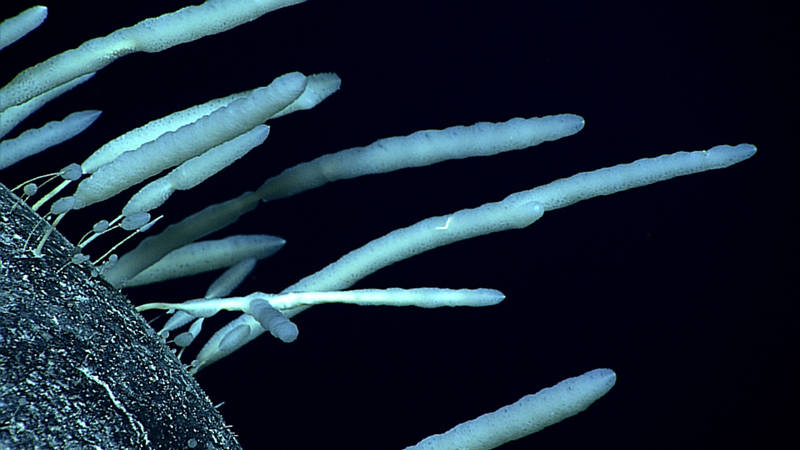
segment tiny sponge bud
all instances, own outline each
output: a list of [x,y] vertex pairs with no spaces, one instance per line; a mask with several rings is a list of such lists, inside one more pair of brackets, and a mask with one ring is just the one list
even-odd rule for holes
[[109,221],[104,219],[96,223],[93,227],[93,232],[98,233],[98,234],[106,231],[109,227]]
[[74,197],[65,197],[54,202],[51,206],[50,214],[59,215],[67,212],[74,208],[75,201]]
[[81,165],[75,163],[71,163],[59,172],[61,178],[72,181],[76,180],[81,177],[82,173]]
[[175,337],[173,341],[177,346],[182,347],[187,347],[191,344],[195,337],[189,332],[182,332]]
[[145,212],[141,212],[139,213],[135,213],[125,217],[122,222],[120,226],[122,228],[129,231],[134,230],[140,228],[147,223],[150,219],[150,214]]

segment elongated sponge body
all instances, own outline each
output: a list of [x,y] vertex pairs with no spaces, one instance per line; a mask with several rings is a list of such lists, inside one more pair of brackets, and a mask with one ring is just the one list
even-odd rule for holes
[[583,172],[569,177],[556,180],[548,184],[525,191],[514,194],[508,198],[515,198],[519,201],[536,201],[542,204],[547,211],[568,206],[583,200],[599,196],[608,195],[626,190],[651,184],[680,176],[728,167],[751,157],[756,153],[756,146],[749,144],[740,144],[735,146],[727,145],[719,145],[709,149],[687,152],[683,151],[651,158],[643,158],[630,163],[621,164],[588,172]]
[[195,299],[180,303],[155,302],[137,306],[138,311],[157,309],[175,310],[188,313],[195,317],[208,318],[222,310],[237,311],[252,313],[250,309],[253,300],[267,301],[274,309],[284,310],[302,305],[314,305],[338,303],[368,306],[414,306],[424,308],[457,307],[465,306],[474,307],[494,306],[506,298],[502,292],[492,289],[481,288],[477,289],[413,288],[414,289],[389,288],[387,289],[368,289],[322,292],[302,292],[278,294],[267,294],[260,292],[255,292],[243,297],[228,297]]
[[0,141],[0,169],[6,168],[23,159],[38,153],[73,137],[89,127],[99,116],[102,112],[95,110],[87,110],[70,114],[61,121],[52,121],[40,128],[26,131],[16,138]]
[[405,450],[438,450],[442,449],[483,450],[493,449],[510,441],[519,439],[582,412],[611,389],[616,381],[616,375],[611,369],[596,369],[575,377],[566,379],[553,386],[523,397],[516,402],[458,425],[444,433],[431,436],[412,446]]
[[544,210],[541,204],[534,202],[516,202],[502,201],[485,204],[475,208],[461,210],[445,215],[428,218],[410,226],[393,231],[384,236],[374,240],[359,248],[348,253],[319,271],[286,288],[283,292],[298,292],[346,289],[368,275],[397,262],[438,247],[463,240],[495,232],[526,227],[542,217]]
[[0,112],[11,106],[20,104],[42,93],[85,74],[99,70],[120,57],[137,51],[156,52],[184,43],[225,31],[255,19],[273,10],[303,2],[304,0],[209,0],[202,4],[190,6],[157,17],[144,20],[133,26],[120,29],[106,36],[88,40],[75,49],[66,51],[21,72],[9,83],[0,90]]
[[25,10],[16,16],[10,18],[0,22],[0,50],[13,43],[37,27],[46,19],[48,11],[46,7],[36,5]]
[[80,183],[74,195],[76,201],[73,209],[79,209],[104,200],[166,169],[176,166],[189,159],[199,155],[211,148],[236,137],[263,123],[271,116],[291,103],[303,93],[307,79],[302,73],[294,72],[277,78],[268,86],[254,90],[251,94],[217,110],[213,113],[145,144],[133,151],[125,152],[112,161],[102,166],[91,176]]
[[268,235],[235,235],[222,239],[196,242],[177,249],[169,253],[156,263],[140,273],[129,282],[126,286],[135,286],[167,280],[232,266],[242,260],[253,257],[261,259],[272,255],[282,248],[285,243],[283,239]]
[[215,147],[198,156],[188,160],[164,176],[148,184],[138,191],[123,208],[122,212],[125,217],[138,212],[146,212],[161,206],[175,190],[187,190],[199,184],[228,166],[265,141],[269,132],[269,127],[265,125],[258,125],[251,130],[237,137]]
[[335,181],[370,174],[385,173],[405,168],[425,166],[448,160],[491,155],[526,148],[575,134],[584,127],[584,118],[574,114],[560,114],[550,116],[527,118],[516,118],[500,123],[481,122],[468,126],[456,126],[440,130],[422,130],[410,135],[380,139],[367,146],[352,148],[325,155],[290,168],[264,182],[256,193],[265,201],[287,197]]

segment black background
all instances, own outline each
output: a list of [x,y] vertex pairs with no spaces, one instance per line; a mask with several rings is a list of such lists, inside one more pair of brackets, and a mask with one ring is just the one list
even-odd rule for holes
[[[579,448],[591,444],[606,448],[786,448],[796,441],[798,292],[796,208],[798,14],[785,2],[707,3],[649,2],[407,1],[312,1],[267,15],[235,30],[155,54],[136,54],[122,58],[26,121],[20,129],[41,125],[79,109],[102,109],[104,114],[87,133],[1,173],[6,186],[80,160],[106,141],[145,122],[206,100],[266,84],[281,73],[334,71],[343,78],[342,90],[313,110],[275,120],[268,141],[235,166],[192,191],[178,193],[161,209],[167,223],[256,186],[285,167],[334,151],[422,129],[569,112],[584,116],[587,127],[578,135],[522,151],[340,182],[263,206],[217,237],[238,233],[272,233],[287,239],[286,247],[272,259],[263,261],[239,292],[275,292],[372,239],[423,218],[485,203],[574,173],[659,154],[749,141],[760,148],[754,158],[728,169],[678,179],[553,211],[529,229],[495,234],[437,249],[387,268],[363,280],[356,287],[493,287],[508,295],[500,306],[482,309],[424,310],[409,308],[317,307],[297,317],[301,337],[288,346],[265,336],[197,375],[246,448],[400,448],[564,379],[601,366],[618,372],[617,386],[587,412],[506,448]],[[19,70],[86,40],[188,4],[162,0],[127,2],[51,1],[49,18],[39,30],[0,54],[0,85]],[[130,290],[133,302],[201,297],[215,274]],[[61,230],[74,241],[98,219],[114,217],[128,197],[68,215]],[[33,3],[3,1],[5,17]],[[112,244],[106,239],[87,249],[96,255]]]

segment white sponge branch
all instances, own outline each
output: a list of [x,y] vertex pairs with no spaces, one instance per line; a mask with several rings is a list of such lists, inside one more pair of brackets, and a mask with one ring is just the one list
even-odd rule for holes
[[118,58],[137,51],[156,52],[184,43],[225,31],[255,19],[270,11],[303,2],[305,0],[253,0],[244,2],[237,0],[209,0],[202,4],[191,6],[153,18],[146,19],[133,26],[120,29],[106,36],[92,39],[71,50],[66,51],[21,72],[0,91],[0,112],[11,106],[20,104],[44,92],[87,73],[94,72],[106,66]]
[[224,239],[196,242],[174,250],[130,280],[127,286],[138,286],[191,275],[232,266],[245,259],[250,258],[262,259],[270,256],[277,252],[286,243],[283,239],[268,235],[235,235]]
[[476,208],[466,209],[440,216],[431,217],[410,226],[393,231],[384,236],[374,240],[359,248],[348,253],[319,271],[286,288],[283,292],[298,292],[345,289],[367,276],[394,263],[435,248],[459,241],[495,232],[526,227],[542,217],[544,210],[541,204],[534,202],[505,201],[488,203]]
[[480,122],[470,126],[456,126],[440,130],[424,130],[405,136],[380,139],[367,146],[351,148],[322,156],[287,169],[264,182],[257,192],[264,202],[289,196],[324,185],[329,182],[371,174],[385,173],[405,168],[425,166],[448,160],[490,155],[526,148],[574,134],[583,129],[584,121],[582,117],[572,114],[561,114],[529,119],[516,118],[500,123]]
[[385,289],[367,289],[324,292],[303,292],[278,294],[270,299],[270,304],[277,309],[286,310],[300,306],[319,305],[329,303],[340,303],[367,306],[412,306],[424,308],[455,307],[465,306],[474,307],[492,306],[501,302],[505,297],[503,293],[497,290],[484,288],[474,289],[416,288],[412,289],[392,288]]
[[282,110],[274,114],[271,118],[274,119],[298,111],[311,109],[337,91],[341,85],[341,80],[337,74],[333,73],[319,73],[308,76],[306,88],[303,93],[297,99]]
[[75,136],[90,126],[100,115],[102,111],[94,110],[86,110],[70,114],[60,121],[52,121],[39,128],[25,131],[17,137],[0,142],[0,169],[6,168],[21,160],[39,153],[51,147],[61,143]]
[[38,5],[26,9],[16,16],[12,17],[0,22],[0,49],[7,47],[39,26],[46,19],[48,11],[45,6]]
[[206,292],[204,298],[217,298],[226,296],[239,286],[244,279],[250,274],[255,267],[258,259],[254,257],[250,257],[243,260],[232,266],[221,274],[209,287]]
[[687,152],[683,151],[651,158],[643,158],[630,163],[620,164],[563,178],[530,190],[512,194],[509,198],[518,201],[536,201],[541,203],[547,211],[568,206],[580,201],[599,196],[611,194],[647,185],[677,177],[727,167],[750,158],[756,153],[756,146],[749,144],[740,144],[735,146],[719,145],[707,150],[703,150]]
[[334,303],[349,304],[365,306],[412,306],[424,308],[455,307],[465,306],[474,307],[492,306],[501,302],[505,297],[499,290],[482,288],[472,289],[422,288],[405,289],[399,288],[387,288],[321,292],[308,292],[273,294],[255,292],[243,297],[204,298],[191,300],[181,303],[173,303],[157,302],[144,304],[137,307],[138,312],[155,309],[183,311],[195,317],[210,317],[223,310],[249,312],[249,304],[255,299],[267,301],[272,307],[281,311],[305,305],[316,305]]
[[442,449],[483,450],[493,449],[513,440],[519,439],[582,412],[613,388],[616,381],[616,375],[611,369],[596,369],[575,377],[566,379],[551,387],[543,389],[535,394],[525,396],[516,402],[458,425],[443,433],[431,436],[410,447],[405,450],[438,450]]
[[55,87],[31,99],[24,103],[11,107],[0,113],[0,138],[4,137],[19,123],[50,101],[65,93],[93,77],[94,73],[89,73],[61,85]]

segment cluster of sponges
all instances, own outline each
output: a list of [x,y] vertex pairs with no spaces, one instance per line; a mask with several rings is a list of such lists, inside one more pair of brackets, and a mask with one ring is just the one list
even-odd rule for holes
[[[426,308],[449,306],[491,306],[503,300],[503,294],[493,289],[400,288],[347,290],[362,278],[393,263],[443,245],[497,231],[526,227],[541,218],[545,212],[584,200],[688,174],[725,167],[751,157],[757,149],[750,144],[716,146],[706,151],[680,152],[583,173],[510,195],[503,200],[430,218],[375,239],[274,295],[257,292],[237,297],[228,296],[252,270],[257,260],[271,255],[283,246],[283,239],[266,235],[234,236],[225,239],[196,241],[230,224],[261,202],[282,198],[338,180],[433,164],[446,160],[491,155],[533,146],[580,132],[584,119],[572,113],[423,131],[329,154],[292,167],[265,181],[256,189],[205,209],[142,241],[137,248],[118,259],[112,255],[103,267],[103,276],[115,287],[145,284],[217,269],[228,268],[208,289],[204,298],[179,303],[159,302],[142,305],[137,310],[164,309],[172,314],[159,333],[163,337],[189,324],[188,329],[171,339],[182,351],[198,337],[205,319],[223,310],[244,313],[213,334],[189,367],[194,372],[226,356],[267,331],[285,343],[295,341],[299,329],[290,319],[310,306],[333,302],[363,305],[416,306]],[[278,77],[269,85],[206,102],[151,122],[107,143],[80,164],[71,164],[48,177],[64,179],[58,187],[34,204],[36,210],[73,182],[85,176],[73,194],[54,201],[49,210],[56,224],[67,212],[104,201],[152,177],[161,176],[135,192],[116,219],[99,221],[80,247],[115,227],[142,233],[155,222],[149,215],[177,190],[191,189],[261,145],[270,133],[266,121],[316,105],[339,88],[340,79],[332,72],[308,76],[294,72]],[[208,0],[89,41],[22,72],[0,91],[0,137],[49,100],[82,83],[115,58],[136,51],[154,52],[231,28],[268,12],[303,0]],[[513,404],[420,442],[415,448],[490,448],[539,430],[583,410],[612,387],[617,377],[610,369],[598,369],[567,380]],[[0,143],[0,170],[80,132],[97,119],[100,111],[82,111]],[[46,8],[34,7],[0,25],[0,49],[37,26],[46,17]],[[38,186],[28,182],[23,189],[26,196],[36,195]],[[72,261],[84,261],[81,254]]]

